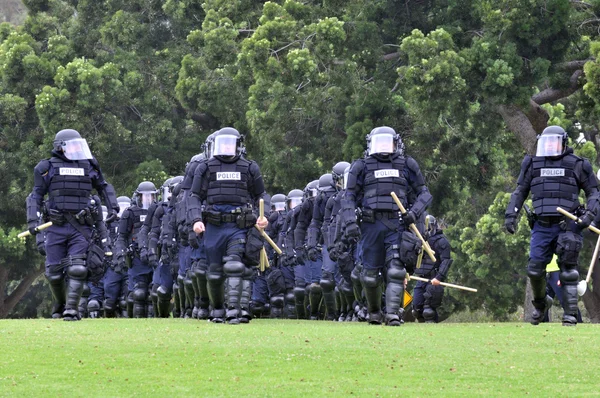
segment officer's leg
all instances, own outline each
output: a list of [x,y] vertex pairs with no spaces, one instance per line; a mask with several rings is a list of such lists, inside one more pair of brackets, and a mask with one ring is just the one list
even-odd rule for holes
[[67,296],[63,318],[66,321],[73,321],[80,320],[78,309],[79,301],[83,291],[84,285],[86,281],[88,273],[85,262],[86,255],[74,255],[63,259],[63,264],[66,268],[69,279],[67,287]]
[[[150,297],[152,304],[152,315],[151,317],[157,317],[159,316],[158,311],[158,289],[159,285],[155,283],[152,283],[152,285],[150,289]],[[148,312],[150,318],[150,312],[149,313]]]
[[195,275],[198,286],[199,298],[199,302],[198,319],[207,319],[209,315],[209,297],[207,279],[208,264],[206,258],[201,257],[196,264],[197,266],[194,270]]
[[158,317],[165,318],[169,318],[171,295],[171,289],[165,285],[161,285],[156,289],[157,299]]
[[[321,275],[321,279],[319,284],[322,291],[322,297],[323,297],[327,312],[327,318],[325,319],[332,321],[337,319],[337,315],[335,291],[335,284],[334,277],[332,272],[323,270]],[[312,299],[311,301],[311,310],[312,308]],[[312,287],[311,289],[311,295],[312,293]]]
[[426,323],[438,323],[438,317],[437,308],[441,306],[443,295],[444,289],[442,285],[435,286],[431,284],[426,285],[426,290],[424,294],[424,300],[423,317]]
[[369,315],[369,323],[374,324],[382,324],[383,318],[381,311],[382,287],[383,278],[382,278],[380,270],[376,269],[365,269],[362,270],[361,277],[361,282],[364,289],[367,302],[367,307]]
[[305,292],[306,284],[304,275],[305,271],[305,266],[301,265],[294,266],[294,282],[295,284],[293,290],[295,306],[296,314],[298,319],[306,319],[306,307],[304,303],[305,299]]
[[45,266],[45,274],[50,286],[53,298],[52,319],[62,318],[66,302],[66,289],[65,276],[66,272],[65,265],[61,260],[67,257],[67,241],[69,234],[66,226],[53,225],[47,230],[45,242],[46,257]]
[[49,283],[53,298],[52,318],[57,319],[62,317],[66,301],[66,291],[64,269],[61,265],[51,265],[46,267],[46,277]]
[[210,304],[212,305],[212,309],[210,316],[213,322],[219,323],[223,322],[225,317],[224,300],[224,285],[225,277],[223,271],[223,265],[219,263],[214,264],[210,264],[207,273],[207,283],[210,300]]
[[[390,326],[401,326],[400,315],[400,310],[402,306],[402,302],[404,293],[404,282],[406,274],[405,269],[397,257],[390,257],[398,254],[396,249],[393,254],[391,249],[388,253],[387,274],[387,280],[385,300],[386,302],[386,324]],[[389,247],[394,250],[394,245]]]
[[242,290],[240,298],[240,309],[241,311],[240,322],[244,323],[248,323],[252,319],[251,310],[250,306],[253,286],[253,281],[255,277],[255,269],[250,267],[245,267],[243,276],[242,277]]
[[363,287],[360,276],[362,272],[363,268],[361,263],[357,263],[351,273],[351,278],[354,296],[357,304],[355,308],[356,317],[359,322],[363,322],[366,321],[366,308],[363,296]]
[[193,306],[195,294],[193,286],[192,275],[193,273],[191,269],[189,269],[183,278],[184,288],[186,303],[186,310],[185,317],[188,318],[192,317],[193,311]]
[[256,317],[261,317],[265,309],[265,305],[269,300],[267,283],[267,279],[265,273],[260,273],[262,274],[256,276],[252,287],[251,306],[251,313]]
[[144,318],[147,316],[146,311],[146,305],[148,285],[144,282],[140,281],[135,284],[133,290],[133,318]]
[[88,309],[89,317],[92,318],[98,318],[101,312],[100,302],[96,299],[91,299],[88,303],[87,307]]
[[355,294],[354,293],[351,280],[344,278],[340,286],[340,291],[341,295],[345,298],[346,304],[346,316],[345,320],[349,322],[353,320],[354,314],[354,310],[353,306]]
[[425,290],[427,286],[427,282],[417,281],[417,282],[413,291],[412,311],[415,318],[420,323],[425,321],[423,314],[424,308],[424,303],[425,299],[424,296]]
[[173,307],[173,318],[179,318],[181,317],[182,309],[181,300],[180,302],[179,286],[176,280],[174,279],[172,287],[173,295],[174,306]]
[[270,318],[283,318],[286,287],[283,273],[280,268],[274,267],[269,270],[266,280],[267,278],[268,289],[270,293],[270,307],[271,311]]
[[88,299],[91,293],[89,282],[85,282],[87,283],[84,283],[82,293],[79,301],[78,310],[79,316],[81,319],[87,317],[88,310],[87,306],[88,302]]
[[527,274],[530,280],[533,294],[533,302],[534,310],[532,314],[532,319],[531,323],[535,325],[539,324],[543,319],[545,313],[551,304],[551,301],[547,300],[546,289],[546,268],[547,262],[533,261],[530,259],[527,269]]
[[562,303],[564,312],[563,319],[563,326],[570,326],[576,325],[577,321],[578,310],[577,301],[578,303],[577,286],[579,279],[579,274],[577,269],[579,253],[583,245],[583,240],[582,236],[571,231],[564,231],[559,236],[557,244],[558,263],[560,270],[560,278],[562,289]]
[[341,322],[345,321],[346,315],[346,302],[345,297],[342,296],[340,290],[338,286],[337,285],[334,289],[335,304],[336,308],[336,313],[338,317],[339,318],[335,319]]
[[240,297],[242,293],[242,278],[246,267],[241,261],[240,256],[231,254],[223,258],[224,262],[223,269],[226,276],[227,304],[226,320],[231,324],[237,324],[241,322],[237,319],[241,316]]

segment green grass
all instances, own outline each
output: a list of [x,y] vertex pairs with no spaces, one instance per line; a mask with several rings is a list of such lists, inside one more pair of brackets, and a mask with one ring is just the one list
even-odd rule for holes
[[584,324],[569,328],[553,323],[535,327],[521,323],[471,324],[407,324],[399,328],[371,326],[365,324],[298,321],[255,320],[249,325],[219,325],[193,320],[141,320],[107,319],[68,322],[40,320],[0,320],[0,396],[83,396],[212,396],[298,397],[303,396],[441,396],[505,396],[512,395],[553,396],[598,395],[598,371],[600,363],[600,331],[596,325]]

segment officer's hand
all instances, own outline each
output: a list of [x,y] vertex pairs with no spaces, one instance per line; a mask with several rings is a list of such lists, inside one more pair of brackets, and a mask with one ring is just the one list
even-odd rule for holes
[[115,262],[116,266],[120,268],[121,269],[125,268],[125,254],[122,252],[121,252],[116,255]]
[[345,234],[346,238],[350,241],[354,241],[355,242],[359,240],[361,235],[361,233],[360,228],[359,228],[357,223],[353,222],[350,223],[346,225]]
[[117,211],[113,209],[107,215],[106,220],[105,218],[105,223],[111,223],[117,220],[118,216],[118,212]]
[[408,211],[402,214],[402,219],[405,226],[409,226],[410,224],[414,224],[416,221],[416,217],[413,211]]
[[148,250],[146,247],[142,247],[140,250],[140,260],[144,263],[148,263]]
[[505,228],[508,233],[513,234],[516,232],[516,224],[517,226],[516,220],[516,216],[506,216],[505,220],[504,225]]
[[193,226],[193,230],[197,235],[202,234],[205,230],[205,226],[203,222],[199,221],[197,221]]
[[103,249],[104,251],[105,256],[110,257],[114,256],[113,255],[112,247],[109,245],[104,245]]
[[37,235],[40,231],[37,230],[37,225],[30,225],[28,228],[29,233],[30,231],[31,236],[33,236]]
[[296,249],[295,248],[296,256],[296,260],[299,265],[305,265],[306,259],[307,261],[307,256],[306,249],[301,247]]
[[188,234],[188,239],[189,243],[194,249],[198,249],[199,247],[198,237],[196,233],[194,231],[190,230]]
[[435,286],[440,285],[440,281],[436,278],[435,278],[431,280],[431,284]]
[[585,210],[585,212],[578,222],[579,227],[583,229],[588,228],[594,220],[594,215],[591,211],[587,210]]
[[256,224],[259,228],[264,229],[268,226],[268,220],[265,216],[258,218]]
[[319,251],[316,247],[312,247],[308,249],[307,257],[312,261],[317,261],[318,257]]

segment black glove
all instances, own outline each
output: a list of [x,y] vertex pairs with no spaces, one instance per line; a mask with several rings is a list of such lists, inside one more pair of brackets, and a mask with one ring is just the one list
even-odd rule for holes
[[580,228],[584,229],[589,227],[594,220],[595,216],[594,215],[591,211],[587,210],[585,210],[584,214],[580,217],[580,221],[578,221],[578,224]]
[[190,229],[188,233],[188,239],[190,246],[191,246],[195,249],[198,249],[199,247],[198,237],[196,233],[191,229]]
[[149,249],[148,252],[148,263],[151,267],[156,268],[158,259],[157,256],[157,255],[154,249]]
[[144,263],[149,263],[148,250],[146,247],[142,247],[140,250],[140,260]]
[[307,257],[312,261],[317,261],[320,250],[319,249],[315,247],[312,247],[308,249]]
[[125,255],[125,253],[121,252],[117,254],[115,260],[115,264],[116,264],[115,269],[115,271],[117,267],[122,270],[122,269],[126,268]]
[[118,212],[117,211],[113,209],[107,215],[106,220],[105,218],[105,223],[111,223],[117,220],[118,216]]
[[516,230],[517,220],[516,221],[516,216],[510,215],[512,216],[506,216],[505,219],[504,226],[507,232],[511,234],[514,234]]
[[300,265],[305,265],[306,259],[307,261],[307,256],[306,249],[302,247],[295,249],[296,255],[296,260],[299,266]]
[[36,224],[32,224],[28,226],[28,231],[30,232],[31,236],[34,236],[41,232],[36,229],[39,226]]
[[408,211],[402,214],[402,219],[405,226],[408,226],[412,224],[415,224],[416,221],[416,217],[413,211]]
[[37,250],[42,256],[46,256],[44,234],[38,234],[36,237],[36,242]]
[[360,228],[359,228],[357,223],[353,222],[347,224],[345,230],[345,236],[347,240],[352,242],[356,242],[360,239],[361,235],[361,233]]

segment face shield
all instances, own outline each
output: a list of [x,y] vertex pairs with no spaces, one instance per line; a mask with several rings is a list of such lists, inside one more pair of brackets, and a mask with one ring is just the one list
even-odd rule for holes
[[92,159],[92,155],[90,150],[85,139],[81,138],[73,139],[66,141],[62,148],[64,154],[67,159],[72,160],[77,160]]
[[390,154],[394,152],[394,136],[390,134],[377,134],[372,136],[370,141],[369,150],[369,155],[374,154]]
[[237,155],[237,142],[238,138],[234,135],[218,135],[215,139],[213,156],[233,156]]
[[171,192],[168,186],[162,188],[162,201],[166,203],[169,202],[169,201],[171,197]]
[[302,203],[302,198],[298,197],[294,197],[289,199],[289,203],[290,209],[294,209],[294,208]]
[[347,189],[347,185],[349,172],[349,169],[347,169],[344,173],[342,183],[343,189]]
[[154,203],[156,199],[156,193],[154,192],[141,192],[138,197],[139,204],[140,202],[142,208],[144,209],[148,209],[152,203]]
[[102,211],[103,221],[105,221],[108,216],[108,212],[105,206],[102,206]]
[[539,137],[537,144],[536,156],[543,157],[548,157],[557,156],[561,155],[564,151],[563,144],[563,136],[558,134],[544,134]]
[[118,217],[121,218],[125,210],[129,207],[130,207],[130,202],[119,202],[118,204],[120,209],[118,213]]
[[318,195],[319,189],[317,188],[311,188],[313,189],[308,189],[307,193],[308,195],[308,197],[316,197]]
[[284,211],[285,209],[285,202],[274,202],[273,205],[275,211]]

